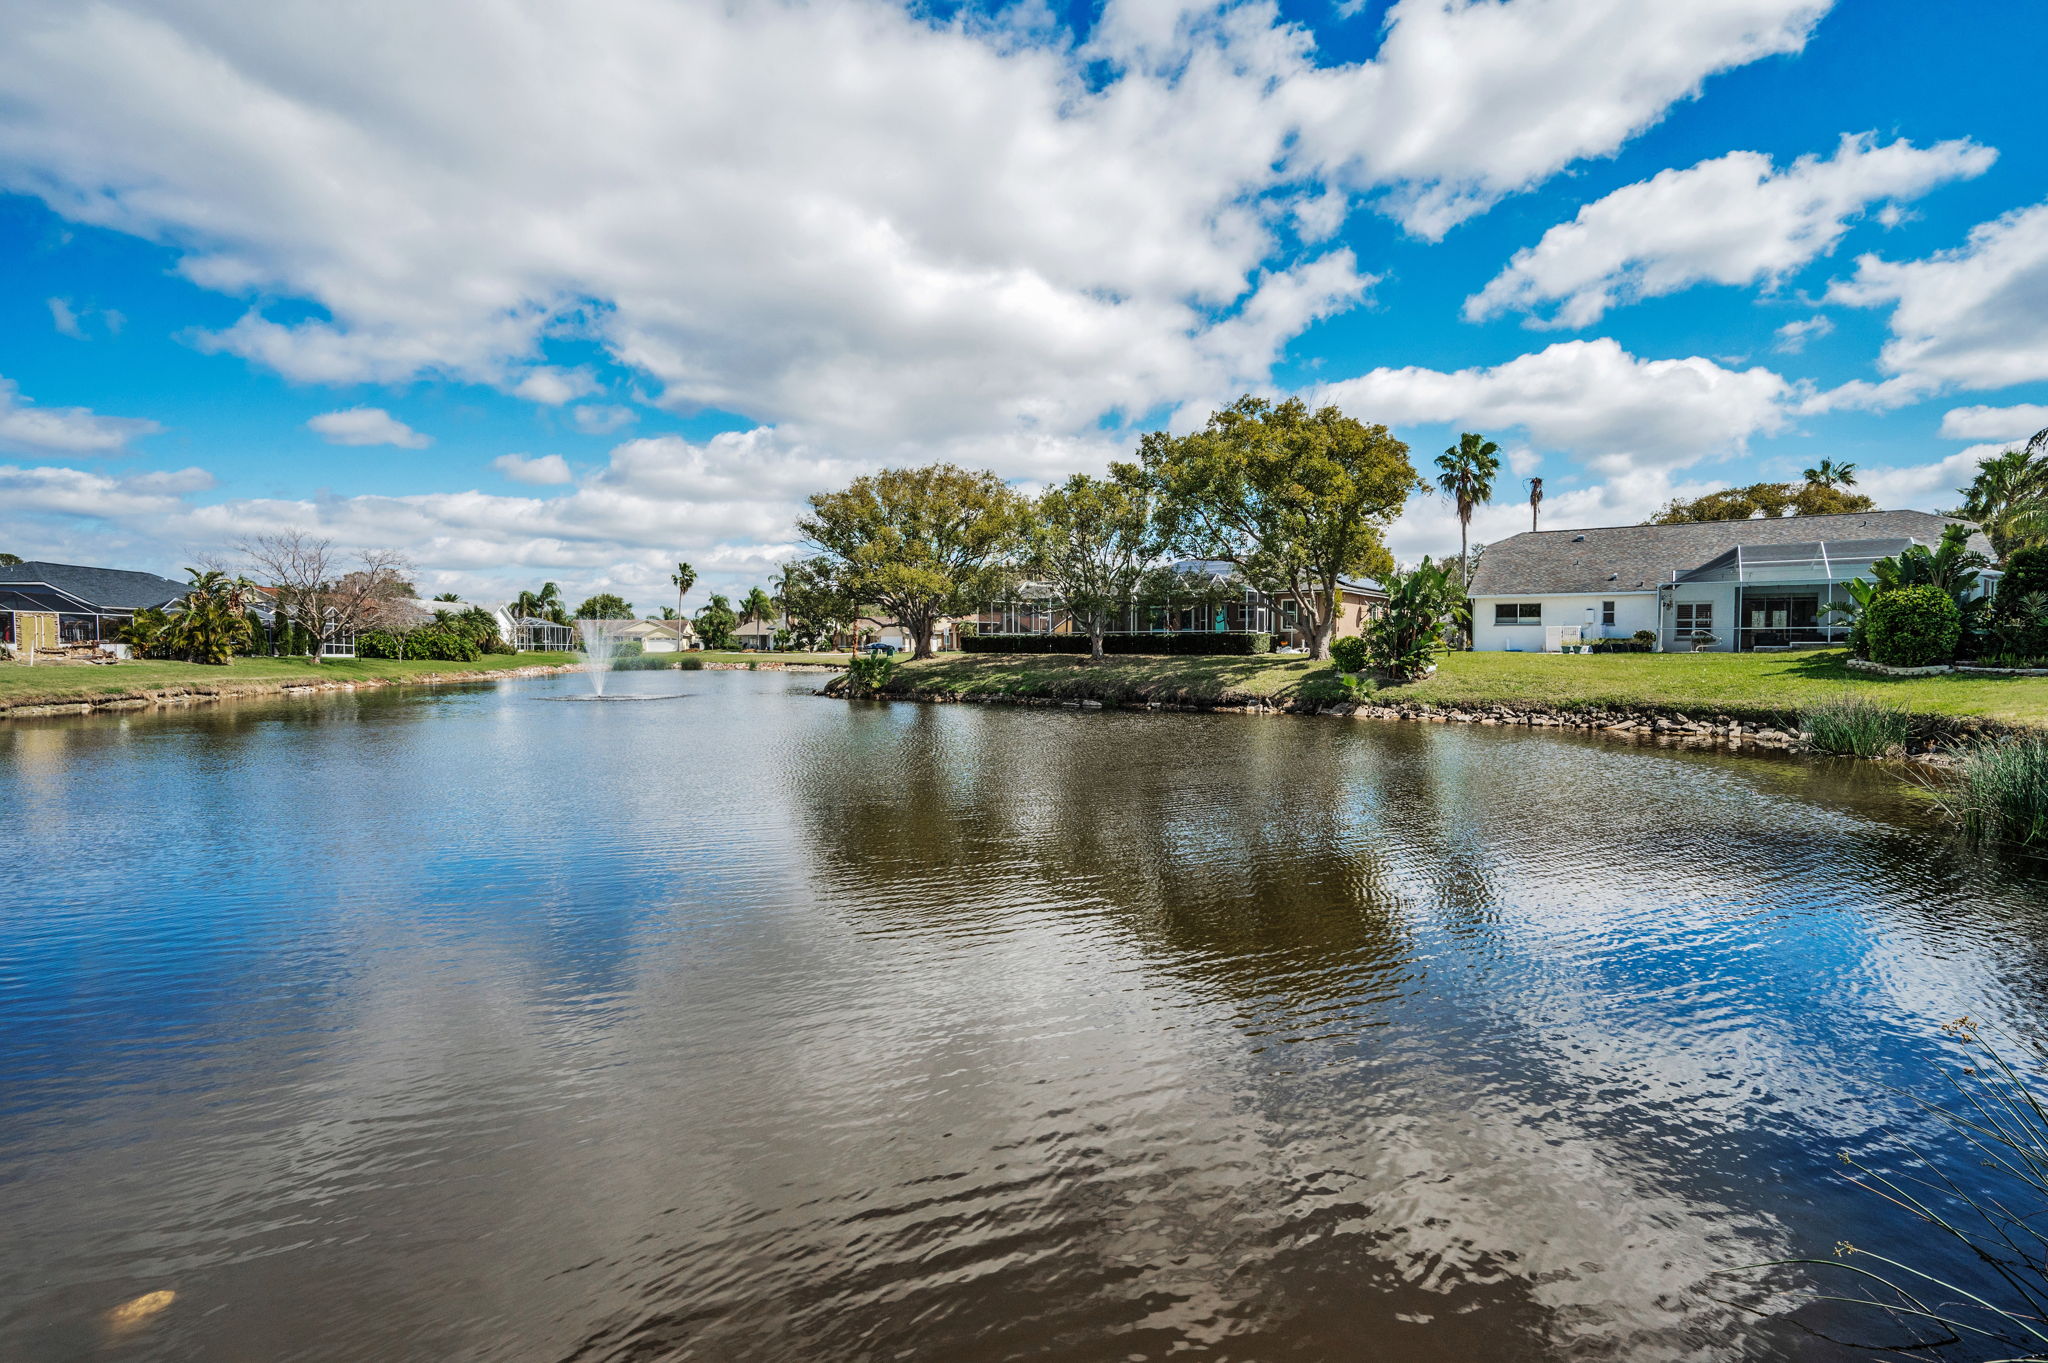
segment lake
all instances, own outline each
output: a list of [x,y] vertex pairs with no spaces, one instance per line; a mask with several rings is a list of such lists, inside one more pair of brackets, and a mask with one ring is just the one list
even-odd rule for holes
[[[762,671],[618,674],[612,689],[686,697],[622,705],[545,703],[585,688],[578,676],[0,725],[0,800],[15,833],[0,864],[0,1356],[12,1360],[1123,1360],[1826,1359],[1854,1356],[1784,1320],[1785,1300],[1748,1265],[1854,1242],[1910,1252],[1925,1233],[1843,1177],[1839,1154],[1890,1160],[1894,1129],[1932,1138],[1902,1090],[1934,1088],[1944,1020],[1965,1012],[2040,1034],[2048,915],[2039,863],[1960,849],[1883,767],[1621,744],[1559,733],[1273,717],[842,703],[809,694],[820,678]],[[162,1309],[110,1316],[123,1301],[169,1291]]]

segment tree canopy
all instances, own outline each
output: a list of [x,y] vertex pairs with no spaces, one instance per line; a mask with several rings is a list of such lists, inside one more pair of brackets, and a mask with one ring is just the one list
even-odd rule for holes
[[1790,483],[1765,482],[1721,490],[1691,500],[1674,499],[1646,523],[1664,525],[1749,519],[1758,516],[1816,515],[1874,511],[1880,509],[1872,499],[1831,485],[1813,482]]
[[2001,561],[2016,550],[2048,543],[2048,429],[2035,434],[2023,448],[2009,449],[1980,461],[1971,486],[1959,490],[1966,500],[1955,515],[1979,523]]
[[1092,658],[1101,660],[1108,620],[1139,598],[1153,551],[1154,504],[1138,467],[1127,464],[1113,464],[1106,479],[1078,473],[1043,493],[1032,506],[1027,557],[1030,574],[1052,587],[1078,624],[1089,632]]
[[600,593],[587,598],[578,605],[574,613],[577,619],[629,619],[634,617],[633,606],[614,593]]
[[1384,577],[1394,569],[1382,535],[1420,484],[1405,446],[1382,425],[1368,425],[1330,406],[1312,411],[1297,398],[1277,404],[1250,395],[1211,416],[1204,429],[1180,438],[1160,430],[1146,434],[1139,445],[1145,478],[1156,496],[1163,542],[1178,553],[1232,562],[1250,585],[1270,597],[1292,596],[1309,626],[1311,657],[1323,658],[1336,621],[1341,580],[1357,576]]
[[811,496],[810,513],[799,520],[798,531],[829,564],[842,596],[876,607],[902,624],[915,640],[915,657],[930,657],[932,632],[942,617],[975,611],[999,593],[1010,573],[1024,532],[1024,499],[991,472],[969,472],[949,463],[885,471],[861,477],[844,490]]
[[705,647],[712,649],[730,649],[735,645],[734,632],[738,619],[728,598],[721,594],[713,594],[705,605],[698,610],[692,621],[693,626]]

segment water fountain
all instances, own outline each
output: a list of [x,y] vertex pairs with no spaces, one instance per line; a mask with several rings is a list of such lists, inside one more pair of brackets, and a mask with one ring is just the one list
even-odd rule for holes
[[583,659],[585,674],[591,682],[594,698],[603,699],[607,682],[620,644],[623,640],[624,621],[610,619],[580,618],[575,622],[580,639],[580,653]]
[[583,660],[584,674],[591,682],[592,694],[585,696],[561,696],[548,699],[606,702],[642,701],[675,698],[676,695],[606,694],[606,685],[631,621],[614,619],[580,618],[575,621],[580,641],[579,652]]

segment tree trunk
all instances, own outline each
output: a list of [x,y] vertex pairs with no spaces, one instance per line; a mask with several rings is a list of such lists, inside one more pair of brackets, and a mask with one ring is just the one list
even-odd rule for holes
[[1101,663],[1105,659],[1104,640],[1104,622],[1101,616],[1097,616],[1091,622],[1090,634],[1091,648],[1091,663]]
[[1470,568],[1468,542],[1469,520],[1468,516],[1460,516],[1461,548],[1460,554],[1462,586],[1468,591],[1471,575]]
[[913,660],[929,659],[934,656],[931,639],[935,622],[929,618],[924,618],[913,623],[915,642]]

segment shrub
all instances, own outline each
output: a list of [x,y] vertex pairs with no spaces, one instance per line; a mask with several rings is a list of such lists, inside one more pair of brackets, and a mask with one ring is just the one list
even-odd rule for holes
[[1919,667],[1947,663],[1954,658],[1961,634],[1962,614],[1947,592],[1933,585],[1914,585],[1883,592],[1862,613],[1862,625],[1873,662],[1896,667]]
[[850,662],[846,673],[848,689],[855,694],[872,694],[886,687],[893,675],[897,664],[893,656],[883,653],[855,656]]
[[1628,639],[1604,639],[1591,641],[1588,647],[1592,653],[1647,653],[1652,651],[1654,643],[1654,636],[1647,642],[1639,636]]
[[1378,684],[1371,679],[1340,673],[1331,677],[1319,677],[1306,681],[1298,688],[1297,695],[1302,699],[1319,702],[1362,702],[1374,695]]
[[1329,647],[1330,656],[1341,673],[1358,673],[1365,669],[1368,658],[1368,647],[1365,639],[1361,637],[1344,637],[1333,640]]
[[1369,650],[1375,667],[1395,677],[1408,678],[1426,672],[1445,648],[1443,636],[1447,621],[1464,594],[1456,576],[1425,556],[1415,569],[1387,574],[1382,584],[1388,593],[1387,605],[1368,625]]
[[1877,703],[1861,696],[1845,696],[1815,707],[1802,715],[1801,726],[1806,742],[1816,750],[1837,755],[1871,758],[1894,755],[1903,751],[1909,735],[1910,719],[1904,708]]
[[1656,633],[1652,630],[1644,629],[1635,632],[1631,637],[1634,642],[1643,646],[1645,651],[1654,649],[1658,641]]
[[693,656],[684,656],[678,664],[679,670],[692,671],[705,670],[705,663],[701,658]]
[[1975,748],[1965,755],[1954,785],[1943,799],[1943,804],[1972,837],[2030,845],[2048,839],[2048,737],[2020,737],[2001,740]]
[[[1175,633],[1134,631],[1104,633],[1104,653],[1171,655],[1252,655],[1270,653],[1272,645],[1270,633],[1239,631]],[[999,653],[1087,653],[1091,651],[1087,634],[1012,634],[980,633],[961,636],[960,645],[964,652]]]
[[2001,610],[2009,596],[2019,596],[2036,592],[2048,592],[2048,546],[2015,549],[2006,560],[1996,599]]
[[359,633],[356,638],[356,653],[359,658],[380,658],[397,659],[406,656],[402,637],[386,630],[370,630]]
[[2018,590],[2001,585],[1989,627],[1986,651],[2007,655],[2038,656],[2048,652],[2048,590]]

